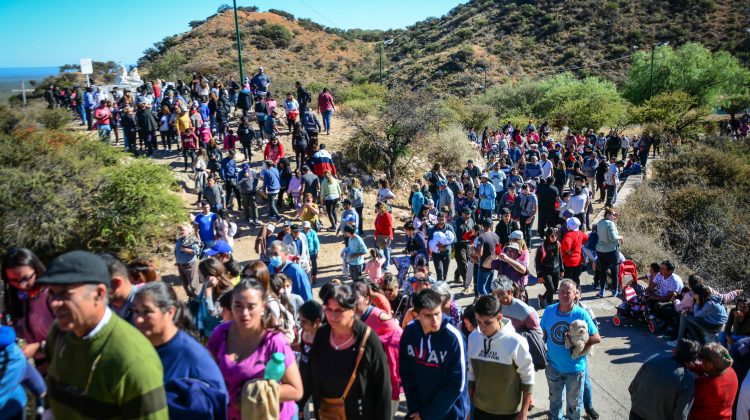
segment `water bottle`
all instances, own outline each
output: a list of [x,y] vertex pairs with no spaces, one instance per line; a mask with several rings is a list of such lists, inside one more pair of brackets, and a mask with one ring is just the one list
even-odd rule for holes
[[272,357],[266,365],[264,373],[264,379],[280,382],[282,378],[285,371],[285,366],[284,364],[285,356],[282,352],[277,352],[272,355]]

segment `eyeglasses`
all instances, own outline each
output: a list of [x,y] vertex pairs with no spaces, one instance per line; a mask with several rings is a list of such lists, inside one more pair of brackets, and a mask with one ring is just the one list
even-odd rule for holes
[[36,277],[36,273],[34,273],[12,280],[8,281],[11,283],[17,284],[26,283],[30,281]]

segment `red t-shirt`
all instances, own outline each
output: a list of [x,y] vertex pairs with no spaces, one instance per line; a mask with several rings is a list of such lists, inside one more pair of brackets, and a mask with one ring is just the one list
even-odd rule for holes
[[329,92],[325,92],[320,94],[318,98],[318,107],[321,112],[333,109],[334,105],[333,97]]
[[107,107],[100,107],[95,110],[94,115],[97,121],[97,125],[110,125],[111,110]]
[[729,367],[720,376],[701,376],[696,378],[695,383],[695,395],[689,417],[690,420],[701,420],[705,419],[716,420],[730,420],[732,417],[732,411],[734,400],[738,390],[738,378],[733,368]]
[[393,228],[392,217],[390,213],[386,212],[385,213],[377,215],[375,221],[375,239],[379,236],[386,236],[392,240],[393,238]]

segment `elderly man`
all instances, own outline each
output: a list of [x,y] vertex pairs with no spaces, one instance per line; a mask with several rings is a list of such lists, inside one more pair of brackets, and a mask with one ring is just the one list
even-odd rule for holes
[[302,267],[309,276],[311,269],[310,262],[309,245],[305,234],[301,233],[299,225],[293,224],[290,227],[290,231],[283,238],[283,242],[287,247],[289,255],[293,256],[293,260]]
[[550,419],[563,419],[563,393],[565,393],[567,419],[578,420],[581,415],[583,400],[584,382],[587,360],[584,355],[573,359],[570,349],[565,347],[565,340],[571,325],[574,321],[581,320],[585,322],[588,328],[589,338],[585,345],[585,349],[601,341],[597,327],[586,310],[574,304],[576,292],[576,285],[573,281],[566,279],[560,282],[558,296],[560,302],[547,306],[542,317],[541,322],[548,353],[548,364],[545,371],[549,389],[550,401]]
[[168,419],[161,362],[154,348],[138,330],[116,315],[108,306],[108,290],[111,286],[110,273],[105,262],[99,257],[86,251],[71,251],[53,260],[46,273],[37,282],[49,286],[49,304],[57,320],[49,334],[45,351],[49,365],[47,373],[48,398],[54,418],[61,419],[116,418]]
[[288,247],[281,240],[274,240],[267,248],[266,252],[269,258],[268,268],[271,275],[279,273],[283,273],[291,280],[292,286],[292,293],[299,295],[305,301],[312,299],[312,293],[310,283],[306,272],[300,265],[294,262],[289,257]]

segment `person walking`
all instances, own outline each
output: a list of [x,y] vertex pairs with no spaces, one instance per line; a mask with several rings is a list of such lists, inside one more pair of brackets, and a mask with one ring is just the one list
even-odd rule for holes
[[534,368],[527,340],[516,332],[510,320],[504,317],[502,313],[503,308],[499,300],[493,295],[486,295],[480,297],[474,305],[478,328],[469,335],[467,349],[469,361],[468,378],[472,404],[474,408],[473,418],[477,420],[522,419],[527,415],[532,397],[532,387],[534,383]]
[[318,97],[318,110],[322,117],[323,121],[323,125],[327,135],[331,134],[330,133],[331,125],[331,116],[335,110],[335,106],[333,97],[326,87],[324,88]]
[[580,287],[580,275],[582,271],[583,260],[582,250],[583,246],[588,240],[588,235],[580,229],[581,225],[581,221],[577,217],[572,217],[566,220],[566,230],[562,238],[561,245],[561,249],[563,264],[563,272]]
[[558,242],[559,229],[549,227],[545,232],[544,241],[538,247],[535,258],[537,277],[543,280],[545,291],[544,295],[538,295],[538,300],[541,309],[552,303],[560,281],[564,277],[563,266],[563,261],[560,242]]
[[254,225],[259,225],[256,197],[257,186],[259,177],[257,173],[252,169],[251,169],[249,164],[244,163],[239,174],[239,179],[236,184],[240,194],[242,204],[243,216],[245,221]]
[[50,332],[45,352],[50,365],[47,372],[48,400],[54,417],[60,419],[78,419],[112,417],[152,419],[167,419],[168,415],[161,362],[154,348],[138,330],[114,314],[107,305],[108,290],[110,286],[110,275],[106,265],[100,257],[85,251],[72,251],[56,257],[38,282],[49,286],[49,304],[57,320]]
[[376,332],[370,327],[356,317],[357,296],[349,285],[339,284],[327,289],[322,298],[326,321],[317,331],[310,351],[308,364],[311,371],[305,387],[311,389],[313,401],[318,418],[326,419],[373,420],[389,420],[393,418],[391,407],[392,390],[389,375],[389,366],[383,345]]
[[620,247],[623,242],[623,238],[619,235],[615,221],[619,214],[611,208],[606,208],[603,217],[597,224],[598,241],[596,247],[597,254],[596,273],[594,281],[594,286],[599,288],[599,297],[604,297],[604,292],[607,281],[607,271],[611,272],[614,297],[618,294],[619,251]]
[[277,197],[281,189],[280,175],[276,167],[276,163],[272,160],[265,160],[265,167],[260,174],[263,180],[263,187],[268,203],[268,213],[269,217],[277,221],[281,221],[281,217],[276,207]]
[[460,331],[449,322],[442,312],[443,297],[433,289],[425,288],[413,296],[413,310],[417,318],[407,325],[401,338],[399,353],[399,370],[407,403],[407,418],[418,420],[423,419],[464,419],[469,414],[470,408],[467,379],[467,361],[465,341]]
[[541,322],[548,353],[548,362],[545,372],[549,389],[550,401],[550,419],[563,419],[563,392],[565,396],[566,404],[565,415],[568,420],[580,420],[583,404],[584,379],[587,360],[584,355],[573,359],[570,349],[564,345],[572,322],[580,319],[586,323],[590,339],[585,343],[587,348],[601,341],[597,327],[588,314],[583,308],[574,304],[575,300],[576,284],[567,279],[560,282],[558,296],[559,302],[546,307]]
[[391,262],[391,244],[393,240],[393,221],[392,216],[388,210],[388,206],[383,202],[378,202],[375,207],[377,214],[374,224],[374,234],[376,242],[376,247],[383,252],[385,260],[382,266],[382,270],[386,271]]
[[320,192],[321,204],[325,204],[326,213],[331,224],[329,231],[336,231],[338,223],[338,204],[342,193],[340,185],[338,181],[330,171],[326,171],[322,174],[324,175],[320,184]]

